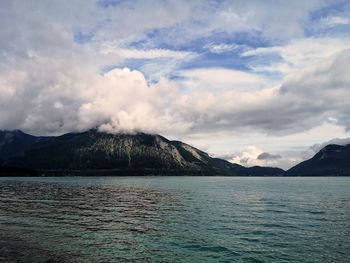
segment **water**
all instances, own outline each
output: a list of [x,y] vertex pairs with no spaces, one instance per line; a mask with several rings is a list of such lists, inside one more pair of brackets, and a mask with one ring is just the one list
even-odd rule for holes
[[124,262],[338,262],[350,262],[350,178],[260,178],[196,177],[147,177],[135,178],[127,177],[115,178],[0,178],[0,261],[41,262]]

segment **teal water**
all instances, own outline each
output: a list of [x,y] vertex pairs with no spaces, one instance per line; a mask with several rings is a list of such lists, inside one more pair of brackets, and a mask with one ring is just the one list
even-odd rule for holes
[[123,177],[115,178],[0,178],[0,248],[3,247],[2,259],[19,257],[23,262],[34,262],[42,255],[58,262],[338,262],[350,262],[350,178],[303,178],[181,177]]

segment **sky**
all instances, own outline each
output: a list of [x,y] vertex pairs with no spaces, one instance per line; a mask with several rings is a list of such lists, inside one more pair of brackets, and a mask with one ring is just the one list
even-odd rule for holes
[[160,0],[127,1],[121,0],[50,0],[14,1],[0,0],[0,129],[19,129],[35,135],[52,135],[82,131],[93,128],[112,133],[131,133],[140,132],[161,134],[171,139],[181,140],[218,157],[247,166],[259,165],[278,166],[286,169],[312,155],[327,143],[350,143],[350,4],[349,0],[311,0],[307,1],[257,0],[176,1]]

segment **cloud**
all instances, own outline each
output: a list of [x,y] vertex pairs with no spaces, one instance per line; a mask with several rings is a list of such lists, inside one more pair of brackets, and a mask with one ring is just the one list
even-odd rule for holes
[[276,154],[271,154],[267,152],[264,152],[259,155],[257,157],[258,160],[274,160],[283,158],[280,156],[282,155]]
[[[178,90],[171,83],[164,79],[159,80],[157,84],[150,86],[141,72],[124,69],[115,69],[102,75],[84,68],[66,68],[64,64],[54,65],[45,60],[46,71],[39,74],[34,70],[29,72],[15,71],[5,72],[6,80],[1,74],[0,91],[0,127],[7,129],[16,128],[43,134],[81,130],[98,127],[102,130],[112,132],[133,132],[138,131],[151,132],[181,132],[188,129],[190,123],[184,122],[172,108],[170,103]],[[13,108],[12,112],[7,110]]]
[[329,59],[324,61],[316,66],[301,70],[294,73],[287,77],[281,88],[281,95],[284,97],[294,98],[294,110],[290,113],[295,113],[299,112],[304,119],[310,117],[309,121],[317,121],[316,115],[321,121],[321,119],[336,123],[348,129],[350,128],[350,122],[348,117],[349,109],[346,102],[343,98],[350,96],[350,91],[348,88],[350,81],[350,77],[345,68],[350,60],[350,49],[338,53]]
[[104,47],[100,52],[105,55],[114,54],[126,59],[145,59],[166,58],[185,59],[193,58],[197,55],[192,52],[185,52],[162,49],[151,49],[147,50],[131,49],[127,49],[108,47]]
[[328,27],[334,27],[340,25],[350,25],[350,19],[348,17],[336,16],[329,16],[321,20],[321,23]]
[[304,37],[304,30],[303,26],[309,22],[309,12],[321,8],[325,4],[323,0],[307,1],[282,2],[268,1],[262,2],[257,0],[247,2],[242,0],[234,1],[227,1],[209,2],[198,1],[184,2],[179,1],[176,11],[185,8],[184,14],[177,22],[170,26],[165,26],[151,34],[152,37],[146,41],[152,45],[154,42],[169,46],[176,46],[184,44],[200,38],[208,37],[214,34],[218,34],[222,33],[228,35],[241,32],[250,32],[253,34],[261,34],[263,39],[267,39],[272,42],[279,42],[287,39]]
[[281,167],[283,167],[284,162],[286,162],[286,160],[279,160],[283,157],[282,156],[278,154],[273,154],[266,152],[264,152],[259,148],[255,146],[248,146],[248,147],[241,151],[230,155],[222,156],[221,157],[233,163],[237,163],[247,167],[258,166]]
[[[193,122],[192,131],[223,131],[236,130],[247,131],[251,129],[265,133],[278,135],[295,133],[307,130],[326,122],[335,123],[349,129],[350,125],[348,115],[350,109],[344,98],[350,96],[348,87],[350,83],[349,76],[346,71],[346,66],[350,60],[350,50],[345,50],[316,65],[306,69],[293,71],[284,80],[280,86],[259,88],[259,78],[233,71],[220,75],[221,70],[193,70],[182,75],[188,78],[187,87],[194,87],[186,93],[177,98],[175,102],[178,111],[184,119]],[[232,88],[230,89],[218,89],[223,86]]]
[[308,130],[325,122],[331,122],[349,129],[350,123],[348,116],[350,109],[344,98],[350,97],[348,86],[350,82],[346,67],[350,60],[350,51],[347,50],[337,54],[323,63],[301,71],[297,71],[287,76],[281,86],[260,88],[265,79],[247,73],[218,69],[200,69],[183,72],[188,89],[184,91],[179,83],[162,78],[155,84],[149,85],[141,72],[127,69],[115,69],[103,75],[91,68],[55,59],[38,57],[29,59],[20,65],[0,72],[0,126],[4,128],[17,128],[40,132],[66,131],[100,126],[104,129],[119,131],[140,131],[165,133],[170,132],[208,132],[227,131],[246,132],[253,129],[258,132],[279,135],[284,135]]
[[[255,72],[281,73],[285,75],[299,69],[303,69],[317,64],[329,59],[336,54],[350,48],[350,38],[326,38],[328,37],[314,38],[309,38],[294,40],[286,45],[282,46],[262,47],[255,49],[247,50],[241,53],[241,56],[246,57],[251,57],[252,61],[250,65],[251,69]],[[262,60],[265,62],[261,64],[259,58],[267,58],[273,55],[278,55],[280,59],[276,61],[271,59],[266,65],[266,60]],[[256,63],[254,60],[256,58]]]
[[318,152],[323,148],[328,145],[332,144],[339,145],[346,145],[350,144],[350,138],[335,138],[328,141],[318,144],[314,144],[314,145],[310,147],[310,151],[311,149],[313,153],[317,153]]
[[152,82],[156,82],[162,77],[168,77],[173,74],[179,66],[198,57],[198,54],[194,52],[180,51],[171,50],[167,49],[135,49],[114,47],[111,43],[107,43],[102,46],[104,47],[99,47],[99,52],[106,56],[114,55],[123,60],[115,66],[115,64],[105,67],[109,69],[113,68],[117,68],[125,64],[131,63],[135,67],[139,70],[146,76],[147,80]]
[[177,72],[178,76],[179,76],[185,79],[183,85],[189,88],[199,88],[202,90],[209,89],[216,90],[220,89],[243,90],[247,91],[252,90],[256,90],[271,84],[271,81],[261,76],[238,70],[229,69],[221,68],[196,68]]
[[99,88],[89,101],[80,106],[78,112],[79,119],[83,129],[94,126],[98,126],[101,130],[114,133],[119,132],[131,132],[140,131],[152,133],[157,132],[179,132],[187,130],[191,124],[185,122],[173,112],[170,104],[177,91],[167,80],[162,79],[156,84],[152,86],[148,85],[142,73],[137,71],[132,71],[126,69],[115,69],[103,75]]
[[212,53],[221,54],[221,53],[230,52],[238,49],[239,47],[240,49],[240,45],[234,44],[218,44],[210,43],[205,45],[204,48],[208,50]]

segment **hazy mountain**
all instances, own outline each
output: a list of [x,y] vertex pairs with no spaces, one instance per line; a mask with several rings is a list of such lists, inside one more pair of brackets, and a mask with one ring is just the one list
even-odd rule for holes
[[159,135],[153,135],[141,133],[135,134],[111,134],[99,132],[95,129],[80,133],[70,133],[55,137],[28,137],[28,141],[20,139],[16,145],[23,145],[23,149],[19,146],[14,149],[11,155],[4,154],[0,148],[0,155],[3,159],[3,165],[49,171],[72,173],[80,171],[87,173],[92,171],[120,175],[166,174],[177,175],[246,175],[282,175],[283,169],[259,167],[248,168],[220,159],[211,157],[206,153],[180,141],[171,141]]
[[286,172],[286,175],[309,176],[315,175],[316,176],[329,176],[333,175],[342,176],[350,176],[350,144],[344,146],[336,145],[332,144],[325,147],[320,150],[314,157],[299,164],[293,167]]
[[255,166],[247,168],[242,166],[241,167],[241,168],[236,170],[239,175],[242,176],[267,176],[271,175],[280,176],[284,175],[285,171],[283,169],[275,167],[267,167]]

